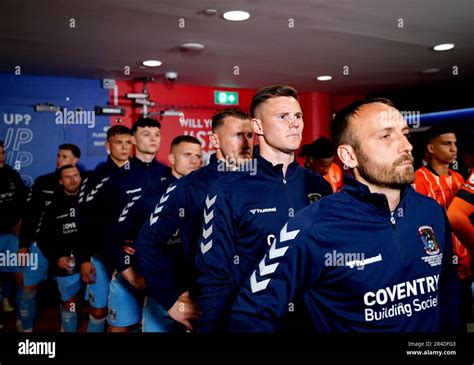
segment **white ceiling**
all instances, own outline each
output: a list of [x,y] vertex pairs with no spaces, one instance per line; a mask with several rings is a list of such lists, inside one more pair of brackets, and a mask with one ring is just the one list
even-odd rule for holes
[[[248,88],[258,88],[269,84],[284,83],[292,85],[301,91],[353,92],[372,92],[392,89],[439,80],[463,79],[474,76],[474,0],[206,0],[47,0],[2,0],[0,6],[0,72],[12,72],[19,64],[23,73],[104,78],[128,79],[140,76],[162,75],[165,71],[176,71],[179,75],[177,83]],[[238,23],[224,21],[220,15],[226,10],[245,10],[251,13],[251,19]],[[186,42],[199,42],[207,47],[200,53],[180,52],[179,45]],[[145,59],[160,59],[164,64],[158,69],[139,70],[139,65]],[[458,46],[452,51],[438,53],[431,50],[432,45],[452,41]],[[332,82],[315,82],[315,75],[333,74]],[[440,68],[437,75],[421,75],[421,69]],[[217,14],[212,16],[203,15],[203,9],[216,8]],[[131,66],[131,76],[123,74],[124,66]],[[343,75],[343,66],[349,66],[349,75]],[[453,65],[458,67],[458,75],[452,75]],[[75,20],[75,28],[70,28],[70,18]],[[239,66],[239,75],[234,75],[234,66]],[[290,18],[294,20],[294,28],[289,27]],[[184,28],[179,27],[180,19],[184,19]]]

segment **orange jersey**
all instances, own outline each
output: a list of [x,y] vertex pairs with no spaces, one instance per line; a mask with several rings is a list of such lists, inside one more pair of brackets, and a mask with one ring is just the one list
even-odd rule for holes
[[431,166],[427,165],[417,170],[415,174],[415,188],[417,192],[435,199],[446,211],[449,206],[462,185],[464,181],[461,175],[453,170],[449,170],[449,176],[440,176],[433,170]]
[[[416,191],[422,194],[430,197],[437,201],[446,211],[463,184],[464,180],[460,174],[452,170],[449,170],[449,176],[440,176],[434,171],[430,165],[428,165],[421,168],[416,171],[415,186]],[[469,253],[456,236],[453,233],[453,252],[458,258],[458,274],[461,279],[470,277],[471,273],[471,258]]]
[[331,185],[333,192],[338,192],[342,185],[342,171],[340,167],[336,164],[332,163],[328,171],[324,176],[324,177]]
[[471,255],[474,255],[474,169],[473,169],[470,176],[460,190],[457,195],[453,200],[447,211],[448,217],[454,233],[461,241],[466,248],[470,251]]

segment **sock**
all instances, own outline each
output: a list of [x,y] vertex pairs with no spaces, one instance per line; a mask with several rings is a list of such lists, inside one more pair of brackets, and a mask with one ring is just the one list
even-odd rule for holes
[[87,328],[87,332],[104,332],[105,322],[105,317],[101,319],[97,319],[95,318],[91,315],[89,315],[89,320]]
[[65,309],[61,308],[61,315],[62,331],[65,332],[76,332],[77,330],[77,313],[64,310]]
[[33,325],[36,313],[36,296],[37,290],[25,290],[21,288],[17,288],[17,298],[19,298],[19,305],[17,304],[19,311],[19,317],[22,323],[23,331],[26,332],[31,332],[33,328]]

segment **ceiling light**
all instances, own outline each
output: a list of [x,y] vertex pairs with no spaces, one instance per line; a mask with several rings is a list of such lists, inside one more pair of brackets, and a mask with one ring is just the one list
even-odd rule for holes
[[422,69],[422,73],[427,74],[432,74],[440,72],[440,69],[438,68],[431,68],[423,70]]
[[249,19],[250,15],[248,12],[242,11],[228,11],[223,14],[223,18],[229,21],[243,21]]
[[218,12],[217,11],[216,9],[210,9],[212,8],[204,10],[204,14],[210,16],[214,15]]
[[204,49],[206,47],[202,44],[198,43],[184,43],[179,47],[184,51],[200,51]]
[[455,44],[451,43],[447,43],[443,44],[439,44],[433,47],[433,50],[436,51],[445,51],[453,49],[455,46]]
[[149,67],[157,67],[162,65],[162,62],[158,60],[147,60],[142,62],[143,65]]
[[326,75],[322,76],[318,76],[316,79],[319,81],[328,81],[332,79],[332,76]]

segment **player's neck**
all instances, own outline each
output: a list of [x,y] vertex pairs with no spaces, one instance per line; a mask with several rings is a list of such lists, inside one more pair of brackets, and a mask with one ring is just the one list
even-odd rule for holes
[[172,175],[177,179],[179,179],[185,175],[183,175],[179,174],[173,167],[172,169]]
[[449,164],[442,163],[442,162],[437,160],[436,158],[432,158],[432,160],[430,163],[431,166],[436,172],[439,176],[449,176]]
[[220,148],[218,149],[216,149],[216,156],[217,160],[224,160],[224,156]]
[[282,164],[283,166],[282,170],[285,177],[288,166],[294,161],[294,152],[284,152],[273,147],[264,142],[265,141],[260,140],[260,155],[266,160],[270,162],[274,165]]
[[155,159],[155,155],[142,152],[138,150],[136,150],[135,157],[141,161],[145,163],[149,163],[153,161]]
[[112,156],[110,156],[113,162],[119,167],[122,167],[129,161],[127,160],[124,161],[116,159]]
[[382,194],[386,196],[388,202],[389,208],[391,212],[395,211],[400,201],[400,189],[396,189],[388,187],[383,187],[379,186],[369,183],[364,179],[360,176],[356,176],[357,180],[367,186],[371,193]]

